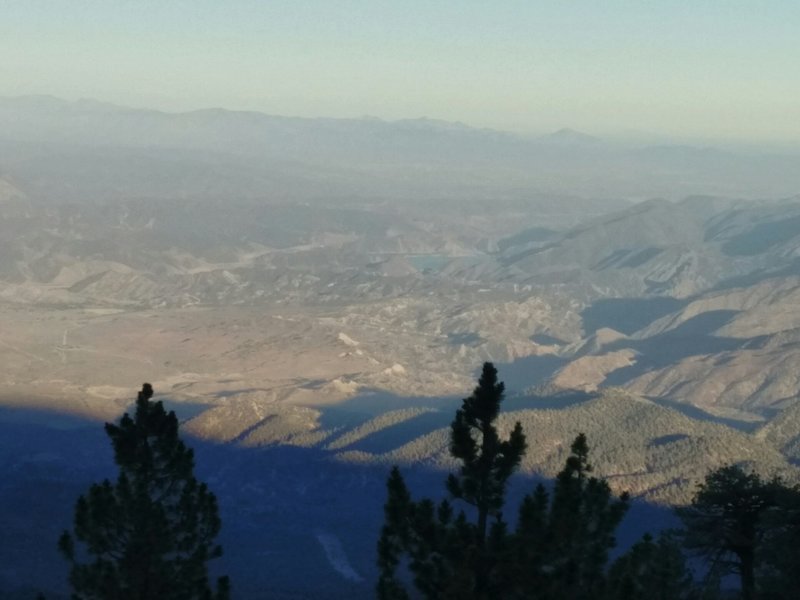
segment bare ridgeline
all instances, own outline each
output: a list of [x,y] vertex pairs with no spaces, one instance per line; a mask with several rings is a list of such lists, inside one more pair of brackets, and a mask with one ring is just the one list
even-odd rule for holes
[[[235,597],[365,597],[372,597],[386,564],[376,565],[389,470],[398,464],[409,496],[399,515],[422,514],[441,539],[459,545],[458,512],[471,504],[455,500],[449,522],[440,511],[446,472],[458,473],[459,459],[450,453],[450,422],[476,377],[476,366],[491,360],[507,385],[496,427],[501,440],[520,422],[528,445],[504,494],[503,522],[512,539],[524,522],[520,507],[536,507],[544,541],[559,509],[559,482],[582,432],[588,442],[591,473],[612,503],[628,491],[626,516],[610,527],[628,561],[614,571],[619,577],[677,549],[657,532],[681,524],[671,507],[690,504],[703,481],[710,508],[732,490],[745,493],[770,516],[789,503],[800,457],[800,405],[797,401],[800,280],[800,180],[794,156],[669,146],[631,147],[569,132],[531,139],[434,121],[308,120],[221,111],[171,114],[38,97],[0,100],[0,356],[3,366],[0,518],[5,536],[0,588],[29,599],[41,588],[49,598],[67,597],[68,568],[53,542],[73,520],[76,499],[94,484],[118,476],[102,423],[132,412],[131,392],[147,379],[179,421],[182,438],[193,448],[198,481],[206,482],[218,502],[224,556],[210,563],[209,582],[229,574]],[[793,536],[791,526],[759,517],[759,536],[771,545],[716,554],[688,539],[719,570],[742,570],[744,587],[779,599],[780,547]],[[395,540],[403,569],[426,542],[408,529]],[[682,514],[698,532],[712,526],[700,514]],[[484,590],[494,575],[470,568]],[[535,551],[553,558],[557,550],[546,544]],[[445,585],[426,571],[427,585]],[[494,525],[486,524],[485,554]],[[636,544],[647,529],[655,539]],[[547,498],[533,491],[541,479]]]

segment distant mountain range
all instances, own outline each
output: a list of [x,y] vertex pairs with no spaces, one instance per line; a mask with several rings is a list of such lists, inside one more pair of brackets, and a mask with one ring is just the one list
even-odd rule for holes
[[[261,113],[211,109],[180,113],[127,108],[90,100],[69,102],[46,96],[0,98],[0,172],[19,178],[38,197],[59,195],[48,184],[56,177],[72,173],[71,192],[76,198],[119,197],[121,180],[128,195],[212,196],[317,198],[324,195],[403,198],[426,196],[520,197],[544,193],[598,198],[619,197],[634,199],[661,197],[675,199],[694,194],[712,194],[732,197],[765,198],[792,195],[800,186],[796,156],[677,146],[644,147],[614,144],[566,128],[544,137],[527,137],[430,119],[417,119],[389,122],[376,119],[314,119],[271,116]],[[87,166],[101,167],[108,175],[90,185],[83,179]],[[150,185],[135,184],[136,179],[147,179]]]

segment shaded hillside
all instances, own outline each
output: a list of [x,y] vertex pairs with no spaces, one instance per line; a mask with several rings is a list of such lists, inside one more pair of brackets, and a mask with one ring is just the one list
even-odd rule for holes
[[782,411],[772,420],[757,431],[756,436],[777,447],[795,464],[800,464],[800,403],[796,403]]
[[[762,473],[781,474],[794,481],[800,474],[790,463],[795,455],[781,453],[798,442],[787,432],[796,427],[788,412],[775,422],[775,427],[752,434],[733,428],[710,414],[668,403],[650,401],[615,389],[596,395],[512,398],[499,423],[503,432],[519,419],[531,443],[523,462],[523,472],[551,477],[562,467],[572,439],[582,431],[593,441],[593,461],[597,474],[609,480],[615,490],[660,503],[688,503],[696,485],[709,470],[729,464],[745,464]],[[210,439],[224,439],[250,446],[283,444],[317,449],[348,463],[389,465],[399,463],[443,469],[452,469],[448,448],[448,427],[454,400],[405,400],[411,407],[391,411],[391,404],[366,404],[347,413],[347,403],[328,410],[310,411],[257,400],[244,394],[241,400],[232,400],[226,408],[211,408],[187,423],[187,430]],[[334,417],[350,414],[345,420]]]
[[[232,576],[234,599],[268,597],[282,599],[313,598],[372,598],[376,576],[375,547],[382,521],[387,469],[384,465],[355,464],[342,460],[334,451],[265,442],[260,448],[208,442],[187,435],[186,440],[195,451],[196,473],[217,496],[223,525],[220,540],[226,552],[213,567]],[[111,448],[99,422],[70,418],[53,411],[32,412],[4,409],[0,411],[0,524],[7,535],[0,553],[6,567],[0,574],[0,592],[6,594],[46,591],[48,598],[67,598],[66,563],[55,548],[59,534],[72,522],[74,501],[90,483],[112,475]],[[434,413],[426,409],[379,416],[373,424],[357,420],[344,427],[341,422],[330,435],[346,445],[359,444],[391,432],[392,423],[399,425]],[[673,523],[668,510],[636,502],[618,534],[623,548],[639,537],[644,527],[658,529]],[[419,494],[441,495],[444,472],[419,466],[404,471],[408,482]],[[517,477],[512,483],[509,502],[516,505],[535,483],[530,477]],[[440,413],[446,419],[453,419],[449,409]]]
[[750,421],[770,418],[774,412],[797,402],[797,331],[799,327],[797,254],[800,234],[793,224],[800,207],[795,198],[773,203],[730,202],[699,198],[673,204],[662,202],[645,203],[586,223],[536,247],[525,247],[515,256],[512,247],[503,252],[505,266],[495,273],[540,287],[556,284],[583,302],[581,339],[555,345],[554,351],[564,362],[551,376],[551,383],[563,389],[585,389],[622,385],[641,395],[703,407],[721,417]]

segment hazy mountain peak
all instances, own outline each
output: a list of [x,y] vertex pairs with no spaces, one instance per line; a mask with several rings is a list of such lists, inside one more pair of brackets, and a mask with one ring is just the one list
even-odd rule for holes
[[413,119],[403,119],[395,121],[394,123],[409,128],[425,130],[450,131],[465,131],[474,130],[474,128],[460,121],[450,121],[426,117],[420,117]]
[[565,144],[594,144],[600,142],[600,139],[591,135],[569,128],[563,128],[546,136],[546,141]]

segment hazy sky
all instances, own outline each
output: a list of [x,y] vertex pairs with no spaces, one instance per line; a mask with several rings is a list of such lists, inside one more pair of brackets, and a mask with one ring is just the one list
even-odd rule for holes
[[71,99],[90,97],[129,105],[181,110],[213,106],[258,110],[283,115],[351,117],[372,115],[390,119],[426,116],[518,131],[545,131],[567,126],[595,133],[630,130],[712,138],[800,140],[800,1],[615,0],[507,0],[362,0],[0,0],[0,95],[51,94]]

